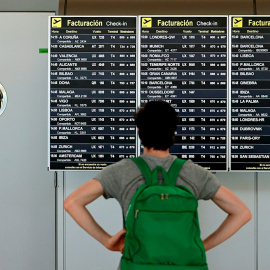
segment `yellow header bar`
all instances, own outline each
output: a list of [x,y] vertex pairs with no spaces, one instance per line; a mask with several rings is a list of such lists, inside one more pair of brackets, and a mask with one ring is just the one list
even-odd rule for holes
[[248,26],[255,26],[266,27],[270,27],[270,21],[256,20],[249,19],[248,22]]

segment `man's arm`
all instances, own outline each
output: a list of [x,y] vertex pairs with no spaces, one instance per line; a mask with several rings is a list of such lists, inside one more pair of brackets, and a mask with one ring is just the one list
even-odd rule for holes
[[76,190],[68,196],[64,202],[64,208],[77,223],[88,233],[107,248],[110,250],[123,252],[124,246],[124,235],[126,231],[123,229],[113,236],[110,235],[106,232],[103,229],[94,219],[88,210],[87,211],[86,205],[92,202],[99,197],[104,194],[104,190],[101,184],[96,180],[94,179],[88,182],[87,182],[81,186]]
[[235,233],[245,224],[252,218],[251,213],[247,206],[231,191],[222,185],[212,199],[214,203],[220,207],[224,211],[228,214],[228,215],[218,229],[209,236],[203,241],[204,245],[206,251],[220,244],[230,237]]

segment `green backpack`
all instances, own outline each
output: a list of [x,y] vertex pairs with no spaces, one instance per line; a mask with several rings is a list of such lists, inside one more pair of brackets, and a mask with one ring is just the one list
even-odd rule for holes
[[[144,160],[141,157],[132,159],[140,169],[147,183],[140,186],[132,198],[130,203],[125,221],[125,226],[127,230],[125,238],[125,246],[121,262],[121,270],[164,270],[168,269],[183,270],[208,270],[203,242],[200,237],[200,231],[197,210],[198,203],[196,198],[187,187],[174,185],[185,160],[176,159],[171,166],[168,173],[160,166],[156,167],[152,172]],[[162,173],[164,181],[162,185],[158,183],[158,172]]]

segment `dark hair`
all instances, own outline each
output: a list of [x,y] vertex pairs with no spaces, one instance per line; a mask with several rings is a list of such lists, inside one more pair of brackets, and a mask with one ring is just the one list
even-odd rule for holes
[[153,101],[146,103],[144,107],[139,110],[135,115],[135,122],[139,130],[139,136],[141,140],[143,145],[148,148],[152,148],[152,147],[156,150],[165,150],[169,148],[173,145],[174,141],[174,135],[177,128],[178,119],[177,114],[173,108],[171,107],[169,103],[162,101]]

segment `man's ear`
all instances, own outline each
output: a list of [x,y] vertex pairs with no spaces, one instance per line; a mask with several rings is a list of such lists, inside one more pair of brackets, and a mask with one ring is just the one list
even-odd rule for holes
[[137,126],[137,133],[140,140],[141,140],[139,133],[139,128]]

